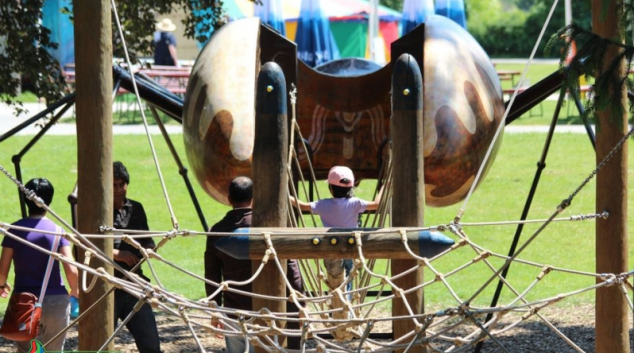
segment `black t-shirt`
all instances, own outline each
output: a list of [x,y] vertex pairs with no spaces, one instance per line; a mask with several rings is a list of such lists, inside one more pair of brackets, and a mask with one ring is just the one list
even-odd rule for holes
[[[149,230],[146,213],[141,203],[129,199],[125,199],[123,207],[118,210],[114,210],[113,225],[115,229],[144,230]],[[128,251],[134,253],[140,260],[142,257],[141,252],[133,246],[120,239],[114,239],[114,249],[121,251]],[[156,246],[152,237],[134,239],[140,243],[143,248],[148,249],[152,249]],[[123,262],[117,261],[115,262],[128,272],[134,266],[130,266]],[[141,266],[134,272],[149,281],[149,279],[142,274]],[[122,273],[115,270],[115,275],[118,279],[124,277]]]

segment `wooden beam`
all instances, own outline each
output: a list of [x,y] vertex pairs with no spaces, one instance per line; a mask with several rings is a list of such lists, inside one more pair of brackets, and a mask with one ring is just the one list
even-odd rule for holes
[[[401,226],[422,227],[424,222],[425,188],[424,176],[423,131],[423,93],[422,74],[415,58],[408,54],[402,54],[395,63],[392,75],[392,112],[391,133],[393,168],[392,224],[396,227]],[[403,299],[397,298],[393,300],[392,311],[394,317],[405,316],[419,314],[424,312],[423,299],[423,290],[419,289],[405,296],[411,313]],[[395,284],[404,291],[423,283],[423,266],[407,275],[394,280]],[[398,320],[393,322],[394,339],[401,338],[416,328],[416,320]],[[419,261],[413,259],[401,260],[393,259],[391,266],[392,277],[398,275],[417,266]],[[420,344],[411,348],[408,352],[426,352],[426,348]]]
[[[218,249],[235,258],[245,260],[249,259],[254,260],[262,259],[268,248],[263,236],[255,234],[271,233],[276,234],[270,238],[278,257],[290,259],[326,259],[359,258],[358,244],[354,232],[364,232],[360,237],[363,256],[368,259],[412,259],[411,255],[404,245],[398,228],[373,229],[369,234],[370,229],[366,228],[350,229],[347,234],[343,229],[327,228],[247,228],[236,230],[242,234],[220,239],[215,244]],[[403,228],[409,249],[418,256],[430,258],[439,254],[454,245],[454,240],[439,232],[433,231],[408,231]],[[328,231],[335,232],[331,235],[307,236],[312,233],[324,233]],[[280,233],[293,233],[288,235],[280,235]]]
[[[286,226],[288,214],[288,175],[286,170],[288,150],[288,137],[286,83],[283,72],[280,66],[272,61],[264,64],[259,74],[256,90],[256,104],[255,135],[253,157],[253,171],[254,191],[252,225],[258,227],[282,227]],[[253,283],[253,292],[258,294],[279,297],[286,296],[285,275],[279,271],[272,257],[270,258],[263,270]],[[286,312],[286,305],[285,301],[267,299],[254,297],[252,303],[255,311],[265,308],[272,312]],[[253,261],[253,268],[254,272],[260,267],[261,261]],[[266,352],[262,347],[256,347],[256,352],[261,353]],[[282,268],[286,270],[286,260],[281,260]],[[278,320],[276,324],[279,328],[284,324]],[[262,326],[267,324],[261,321]],[[283,342],[283,337],[278,338]]]
[[[112,225],[113,212],[112,149],[112,57],[111,6],[109,0],[95,0],[93,1],[74,1],[76,72],[76,95],[78,166],[78,229],[81,233],[100,234],[99,226]],[[79,324],[79,351],[97,351],[114,332],[114,300],[111,294],[89,313]],[[104,281],[99,280],[89,293],[80,293],[80,307],[83,312],[110,290],[110,286]],[[112,239],[92,240],[96,246],[108,256],[112,257]],[[93,268],[104,267],[112,271],[111,267],[93,259],[90,264]],[[104,350],[114,351],[114,344],[110,343]],[[79,254],[82,262],[84,254]]]
[[[597,174],[596,191],[596,212],[609,211],[609,219],[596,219],[596,272],[601,273],[622,273],[628,271],[627,204],[628,189],[627,166],[628,151],[626,143]],[[595,352],[625,353],[630,352],[627,298],[622,294],[617,285],[596,290]],[[625,134],[628,125],[625,86],[620,91],[600,93],[620,97],[622,113],[615,119],[615,111],[618,107],[610,106],[603,110],[597,110],[596,159],[597,163],[603,160]],[[616,0],[594,0],[592,4],[592,27],[595,33],[605,38],[616,39],[625,42],[619,25],[622,3]],[[606,70],[622,49],[613,45],[602,60],[603,67],[597,67],[597,76]],[[625,76],[625,66],[622,59],[612,79],[619,80]]]

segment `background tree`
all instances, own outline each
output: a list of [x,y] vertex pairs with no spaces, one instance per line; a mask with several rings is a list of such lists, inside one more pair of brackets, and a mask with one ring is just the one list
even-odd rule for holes
[[404,0],[380,0],[379,3],[384,6],[386,6],[393,9],[398,11],[402,11],[403,5]]
[[[543,25],[546,20],[552,4],[551,0],[482,0],[487,2],[487,6],[470,6],[468,25],[469,31],[491,57],[500,58],[508,57],[525,58],[529,57]],[[545,33],[545,37],[540,44],[536,56],[556,58],[560,55],[559,50],[552,50],[547,54],[543,53],[549,38],[565,25],[565,13],[563,2],[560,2],[554,12]],[[591,30],[591,19],[590,0],[573,0],[572,5],[573,22],[587,30]],[[584,43],[577,43],[578,47]]]

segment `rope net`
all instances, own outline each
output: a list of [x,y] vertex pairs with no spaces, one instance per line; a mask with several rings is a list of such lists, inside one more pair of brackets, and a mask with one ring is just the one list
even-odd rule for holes
[[[156,309],[181,318],[197,342],[196,332],[201,328],[217,334],[246,337],[248,343],[272,351],[285,351],[274,336],[301,337],[303,350],[333,350],[351,352],[361,350],[381,352],[424,344],[432,352],[458,352],[468,350],[481,340],[490,339],[504,351],[513,351],[497,341],[495,337],[530,319],[538,319],[574,348],[574,342],[570,341],[542,314],[551,306],[565,299],[590,291],[609,286],[618,286],[627,298],[631,297],[631,272],[620,274],[599,274],[556,267],[507,256],[486,250],[470,240],[461,224],[451,224],[446,227],[458,241],[450,249],[432,258],[421,258],[405,246],[403,250],[429,273],[418,288],[400,288],[394,284],[395,277],[375,270],[373,266],[377,261],[365,259],[362,244],[358,243],[358,251],[350,277],[335,283],[330,283],[318,264],[304,260],[302,264],[308,294],[297,293],[287,282],[288,296],[272,297],[246,292],[240,289],[243,284],[229,281],[218,283],[212,282],[162,257],[157,251],[169,241],[190,236],[226,236],[230,234],[175,230],[151,234],[163,238],[156,250],[145,250],[133,239],[149,234],[112,234],[108,237],[118,237],[142,251],[144,261],[151,271],[153,285],[126,271],[127,280],[119,279],[109,274],[102,268],[96,270],[41,248],[37,250],[50,254],[60,261],[72,263],[81,270],[94,276],[93,283],[82,282],[82,291],[90,291],[97,280],[105,281],[152,305]],[[154,270],[158,261],[186,275],[216,287],[217,291],[207,298],[189,299],[171,291],[162,285],[160,273]],[[444,308],[428,313],[411,313],[405,316],[393,317],[389,311],[390,301],[399,300],[409,305],[405,293],[421,288],[427,293],[445,291],[450,299]],[[295,303],[300,311],[287,313],[271,312],[266,308],[255,311],[241,311],[216,305],[215,298],[223,291],[235,292],[246,296]],[[508,292],[508,300],[496,307],[482,306],[484,286],[467,293],[461,283],[472,274],[476,267],[487,269],[490,274],[484,281],[490,285],[491,279],[502,280]],[[540,299],[531,297],[531,291],[551,277],[555,280],[564,273],[587,278],[590,285],[569,289],[555,296]],[[273,261],[281,272],[285,270],[275,251],[276,237],[286,236],[303,237],[309,242],[312,237],[333,235],[325,232],[299,232],[295,233],[251,233],[252,237],[267,239],[270,256],[262,261],[259,268],[247,282],[253,282],[267,261]],[[407,319],[415,323],[416,330],[395,340],[371,338],[371,333],[385,331],[386,324]],[[90,240],[103,235],[86,235],[65,232],[61,235],[96,258],[115,268],[116,264],[90,245]],[[532,283],[520,286],[500,276],[501,270],[513,260],[514,270],[533,273],[535,278]],[[443,271],[444,259],[457,257],[465,260],[457,268]],[[28,230],[0,222],[2,235],[21,240],[12,233],[13,229]],[[401,229],[386,230],[384,234],[400,238]],[[300,329],[287,329],[282,322],[298,322]],[[347,233],[360,241],[363,232]],[[350,280],[354,281],[353,290],[346,290],[346,283]],[[212,321],[224,324],[223,330],[213,326]],[[106,232],[119,233],[117,229],[104,228]],[[487,314],[493,314],[492,320],[484,321]],[[71,326],[88,314],[88,309]],[[368,295],[368,291],[375,291],[374,298]],[[589,215],[586,219],[593,219],[600,215]],[[201,352],[207,348],[200,345]],[[334,339],[325,336],[329,333]]]
[[[506,347],[499,337],[528,321],[539,321],[575,351],[584,351],[563,333],[546,315],[549,308],[564,300],[606,287],[617,286],[625,297],[631,309],[632,273],[600,274],[561,267],[524,259],[522,254],[548,224],[555,222],[588,221],[609,216],[606,212],[599,214],[586,214],[556,218],[581,188],[559,205],[551,218],[520,221],[471,223],[461,223],[459,216],[447,223],[425,228],[388,228],[389,212],[388,201],[391,194],[391,162],[389,154],[379,184],[385,185],[383,201],[375,215],[366,217],[364,226],[383,227],[371,230],[361,228],[345,232],[334,232],[318,228],[260,230],[253,228],[248,236],[265,244],[259,267],[247,281],[241,283],[229,281],[218,283],[209,280],[160,255],[160,249],[173,241],[186,237],[223,237],[233,234],[190,231],[176,228],[166,231],[133,231],[102,227],[103,234],[80,234],[0,166],[0,171],[17,185],[27,197],[43,207],[70,232],[59,233],[87,254],[85,263],[78,263],[59,254],[52,254],[57,260],[74,264],[83,272],[82,291],[89,292],[98,280],[104,281],[139,298],[139,304],[147,302],[156,310],[179,318],[188,329],[201,352],[207,350],[199,335],[201,329],[219,335],[243,337],[249,345],[260,347],[267,351],[292,351],[283,346],[281,337],[297,337],[301,339],[300,351],[359,351],[384,352],[421,346],[432,352],[459,352],[471,350],[479,341],[490,340],[501,351],[513,351],[513,347]],[[349,239],[354,245],[354,252],[345,255],[354,259],[354,267],[347,278],[341,270],[336,277],[326,269],[322,261],[315,259],[299,260],[304,279],[305,293],[296,292],[285,278],[288,295],[274,297],[243,291],[242,286],[257,280],[264,266],[271,261],[283,275],[286,267],[275,245],[290,237],[300,239],[309,245],[314,239]],[[478,245],[469,235],[472,230],[482,227],[492,228],[518,224],[535,225],[537,229],[512,257]],[[138,248],[143,256],[141,263],[150,269],[151,283],[119,267],[92,244],[91,240],[105,237],[118,238]],[[372,258],[366,251],[365,235],[378,235],[401,240],[400,252],[407,258],[416,260],[416,265],[401,273],[391,273],[390,261]],[[159,264],[201,283],[209,284],[216,288],[214,294],[204,298],[187,298],[164,286],[158,268]],[[265,307],[250,311],[218,306],[216,299],[223,292],[231,292],[250,297],[295,304],[299,310],[295,312],[272,312]],[[441,231],[455,241],[454,245],[431,257],[420,256],[409,245],[405,234],[422,231]],[[571,275],[580,279],[557,294],[541,298],[534,293],[547,283],[565,282]],[[442,299],[430,301],[424,313],[413,312],[407,294],[422,289],[427,296]],[[390,332],[392,325],[400,321],[409,321],[415,328],[401,338],[374,338],[376,333]],[[396,283],[397,279],[417,271],[420,267],[424,269],[424,280],[413,288],[401,288]],[[92,269],[88,264],[95,259],[126,274],[124,279],[113,277],[104,268]],[[503,282],[503,299],[494,308],[489,305],[493,284]],[[154,250],[143,249],[135,239],[149,236],[162,238]],[[301,216],[291,207],[289,217],[305,228],[309,217],[315,227],[319,225],[313,215]],[[12,230],[27,230],[0,221],[0,233],[19,240]],[[394,301],[401,301],[410,312],[406,315],[394,316],[391,310]],[[535,278],[529,282],[501,274],[512,264],[514,272]],[[91,313],[89,308],[69,325],[68,329]],[[297,163],[297,151],[291,146],[289,163]],[[130,317],[119,325],[104,347],[118,334]],[[288,194],[299,196],[291,183]],[[583,182],[583,186],[596,174],[596,170]],[[92,281],[87,283],[86,274],[92,274]],[[35,247],[40,251],[51,254],[49,250]],[[291,322],[296,324],[294,330],[288,327]],[[305,181],[301,175],[296,179]]]

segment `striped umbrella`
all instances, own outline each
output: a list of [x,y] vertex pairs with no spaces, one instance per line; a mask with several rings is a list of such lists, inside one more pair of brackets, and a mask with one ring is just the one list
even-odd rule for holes
[[435,13],[433,0],[404,0],[401,24],[401,35],[404,35],[425,21],[426,17]]

